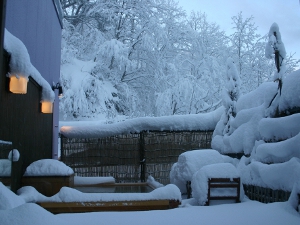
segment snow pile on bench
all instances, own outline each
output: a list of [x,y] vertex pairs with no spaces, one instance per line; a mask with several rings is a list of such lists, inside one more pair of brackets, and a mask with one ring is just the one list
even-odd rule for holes
[[223,157],[222,156],[218,151],[210,149],[206,149],[202,150],[195,150],[186,152],[181,154],[178,158],[178,162],[173,165],[170,172],[170,183],[177,185],[183,194],[186,190],[186,183],[187,181],[191,181],[192,179],[193,174],[206,165],[218,163],[223,163],[224,161]]
[[69,167],[63,163],[57,160],[53,159],[43,159],[34,162],[29,165],[26,169],[24,176],[68,176],[74,174],[74,171]]
[[[220,163],[216,164],[213,164],[204,166],[198,171],[194,174],[192,180],[191,179],[192,194],[193,196],[197,201],[199,205],[205,205],[208,199],[207,197],[208,191],[208,180],[211,178],[228,178],[232,180],[234,178],[239,178],[239,174],[236,168],[230,163]],[[228,189],[223,189],[226,191],[224,193],[220,193],[218,189],[218,193],[211,193],[212,196],[216,194],[219,196],[225,195],[228,196],[234,196],[235,194],[228,193]]]

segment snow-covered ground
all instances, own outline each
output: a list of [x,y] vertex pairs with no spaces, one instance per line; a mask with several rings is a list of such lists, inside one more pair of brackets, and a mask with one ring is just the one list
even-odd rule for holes
[[81,225],[85,224],[102,225],[118,225],[122,224],[139,225],[141,224],[146,225],[164,225],[169,224],[180,225],[187,224],[194,225],[199,224],[214,225],[218,224],[229,225],[272,225],[280,225],[284,224],[293,225],[300,225],[300,215],[288,202],[280,203],[263,204],[255,201],[247,201],[236,204],[217,204],[210,206],[192,206],[186,199],[186,204],[182,207],[176,209],[139,212],[104,212],[86,213],[64,214],[54,215],[35,204],[31,203],[27,203],[10,210],[0,210],[0,225],[60,225]]

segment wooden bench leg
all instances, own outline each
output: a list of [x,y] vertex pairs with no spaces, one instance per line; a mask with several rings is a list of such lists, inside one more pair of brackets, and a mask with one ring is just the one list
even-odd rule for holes
[[191,181],[187,181],[186,183],[187,197],[188,199],[191,198],[191,191],[192,193],[191,186]]

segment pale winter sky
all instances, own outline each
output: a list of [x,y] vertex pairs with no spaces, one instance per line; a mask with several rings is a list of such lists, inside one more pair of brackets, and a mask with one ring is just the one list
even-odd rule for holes
[[255,24],[258,26],[258,31],[261,35],[268,33],[270,27],[275,21],[279,26],[283,42],[285,46],[287,53],[292,53],[297,52],[293,58],[300,59],[300,0],[177,0],[182,8],[188,12],[197,11],[205,12],[209,21],[212,22],[216,22],[222,30],[224,30],[230,35],[232,26],[232,17],[237,15],[241,10],[243,13],[243,19],[247,18],[253,15]]

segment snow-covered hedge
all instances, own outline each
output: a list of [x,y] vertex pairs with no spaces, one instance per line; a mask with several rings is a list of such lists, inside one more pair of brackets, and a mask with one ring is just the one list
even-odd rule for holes
[[[298,124],[300,120],[300,114],[297,113],[292,115],[280,118],[272,118],[275,109],[278,105],[278,113],[289,114],[290,111],[296,112],[295,109],[300,108],[300,90],[299,86],[300,80],[300,69],[286,76],[283,82],[281,95],[278,94],[275,100],[270,108],[272,100],[276,94],[278,89],[277,83],[273,82],[266,82],[253,91],[240,97],[236,105],[237,111],[237,115],[231,122],[231,126],[233,133],[229,135],[223,135],[222,132],[224,128],[223,115],[217,125],[213,135],[212,147],[222,153],[244,153],[246,156],[252,154],[255,159],[267,162],[282,162],[287,161],[293,157],[299,157],[299,141],[297,136],[300,131]],[[277,143],[266,143],[263,141],[272,141]],[[281,143],[282,140],[287,140]]]
[[242,157],[240,162],[237,168],[241,176],[242,182],[245,184],[255,185],[263,187],[270,188],[275,190],[279,190],[292,191],[294,184],[300,181],[300,159],[295,157],[286,162],[282,163],[272,164],[268,165],[252,159],[244,157]]

